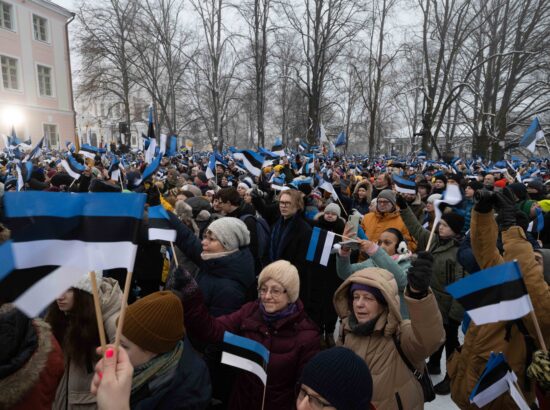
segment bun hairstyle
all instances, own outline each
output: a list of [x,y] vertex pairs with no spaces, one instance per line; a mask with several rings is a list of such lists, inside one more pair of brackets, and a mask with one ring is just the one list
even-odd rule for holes
[[402,255],[407,253],[408,251],[408,247],[403,235],[398,229],[394,228],[390,228],[385,230],[385,232],[388,232],[393,234],[397,237],[397,241],[396,248],[395,250],[397,254]]

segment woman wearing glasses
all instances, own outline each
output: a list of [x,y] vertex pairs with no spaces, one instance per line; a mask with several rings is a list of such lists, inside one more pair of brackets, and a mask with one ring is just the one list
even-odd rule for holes
[[[258,299],[245,305],[234,313],[215,318],[210,315],[204,304],[203,296],[192,276],[182,271],[181,286],[180,290],[184,306],[186,328],[191,337],[210,343],[221,343],[226,331],[254,340],[264,345],[271,352],[267,370],[267,384],[264,409],[269,410],[292,409],[296,402],[295,387],[300,378],[304,365],[320,350],[320,339],[318,327],[309,319],[299,298],[300,282],[296,267],[284,260],[279,260],[265,267],[260,274],[258,280]],[[235,381],[228,409],[261,409],[264,387],[260,379],[251,372],[239,371]]]

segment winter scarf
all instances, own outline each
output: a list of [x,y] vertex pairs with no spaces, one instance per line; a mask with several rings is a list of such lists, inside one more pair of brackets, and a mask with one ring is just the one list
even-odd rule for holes
[[279,320],[289,317],[297,312],[298,308],[295,302],[290,304],[282,310],[277,312],[271,313],[266,312],[264,307],[262,303],[259,304],[264,321],[270,325],[274,323]]

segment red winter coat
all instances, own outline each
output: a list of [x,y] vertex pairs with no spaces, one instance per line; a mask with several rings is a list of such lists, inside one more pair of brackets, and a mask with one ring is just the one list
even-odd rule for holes
[[[225,330],[261,343],[270,351],[270,358],[267,370],[267,386],[264,410],[292,409],[296,406],[295,386],[301,375],[304,366],[320,349],[320,337],[318,328],[305,313],[302,302],[297,300],[298,311],[294,314],[278,321],[270,328],[263,319],[259,306],[259,301],[247,303],[234,313],[214,318],[210,316],[203,302],[201,292],[184,299],[185,325],[191,337],[197,338],[205,342],[214,343],[222,343]],[[263,385],[257,375],[241,370],[235,382],[228,409],[261,409]]]

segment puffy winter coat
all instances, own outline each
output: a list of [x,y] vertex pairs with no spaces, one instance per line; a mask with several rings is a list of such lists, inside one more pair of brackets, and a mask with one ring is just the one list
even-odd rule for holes
[[136,405],[131,408],[134,410],[146,410],[150,409],[161,410],[202,410],[207,408],[210,402],[211,394],[210,380],[207,367],[203,360],[197,354],[188,340],[184,340],[184,345],[183,352],[173,376],[169,382],[158,388],[147,397],[139,401]]
[[[464,277],[464,270],[456,259],[459,244],[455,239],[441,240],[435,233],[429,250],[434,259],[433,266],[433,273],[430,284],[438,303],[445,324],[449,318],[457,322],[462,320],[464,313],[462,306],[445,290],[446,286],[459,280]],[[426,250],[427,243],[429,239],[430,232],[422,227],[410,209],[407,208],[401,211],[403,220],[414,238],[417,240],[418,250]]]
[[[510,366],[518,378],[518,383],[529,404],[533,403],[535,395],[533,383],[526,379],[526,368],[532,355],[531,349],[540,349],[532,319],[528,315],[516,321],[500,322],[477,326],[472,321],[465,336],[463,345],[451,356],[447,367],[451,382],[451,398],[462,409],[478,409],[475,405],[470,404],[468,398],[484,369],[491,352],[503,352]],[[496,247],[498,229],[493,212],[482,214],[472,210],[471,226],[472,249],[479,265],[483,269],[508,261],[517,260],[520,266],[526,287],[529,293],[546,345],[550,343],[550,293],[549,286],[544,280],[543,267],[536,262],[531,244],[527,240],[524,232],[520,227],[514,226],[502,232],[504,248],[504,257],[501,256]],[[507,409],[516,407],[509,394],[503,394],[484,408],[491,409]]]
[[[402,320],[400,315],[399,300],[396,281],[389,271],[378,268],[368,268],[356,272],[347,279],[336,292],[334,298],[335,307],[342,321],[338,344],[349,348],[365,360],[370,370],[373,380],[373,394],[372,403],[376,408],[385,410],[402,409],[424,409],[423,388],[401,358],[395,346],[394,337],[398,340],[404,353],[417,370],[424,371],[426,358],[436,351],[443,342],[445,337],[442,321],[435,298],[432,292],[422,299],[414,299],[405,294],[405,299],[410,315],[410,320]],[[355,335],[349,325],[349,316],[351,312],[350,287],[354,282],[379,288],[388,305],[376,323],[373,333],[369,336]]]
[[[191,296],[184,298],[185,325],[190,336],[211,343],[220,343],[226,331],[251,339],[263,345],[271,352],[267,369],[267,385],[264,410],[292,409],[295,405],[295,386],[298,381],[304,366],[320,349],[320,339],[318,327],[309,319],[304,310],[301,301],[297,301],[298,311],[290,316],[275,322],[270,326],[264,321],[258,301],[248,303],[234,313],[215,318],[209,315],[203,301],[201,292],[197,292]],[[261,409],[263,384],[257,375],[241,370],[235,381],[234,388],[230,398],[229,409]]]
[[[0,361],[0,409],[25,410],[47,410],[51,409],[57,387],[62,376],[64,368],[63,355],[60,347],[52,333],[50,326],[41,319],[30,320],[15,310],[8,312],[0,312],[3,316],[0,325],[1,340],[0,341],[1,357],[7,359]],[[1,310],[5,310],[6,304]]]
[[189,228],[174,215],[169,213],[172,224],[176,229],[177,233],[175,245],[200,268],[196,280],[204,295],[205,302],[212,316],[218,316],[237,311],[246,301],[247,291],[255,285],[254,260],[248,246],[228,255],[213,259],[205,260],[201,259],[202,246],[200,241]]
[[[55,400],[53,407],[54,410],[84,409],[94,409],[97,407],[96,398],[90,391],[90,387],[94,374],[93,366],[89,370],[65,357],[65,371],[57,389]],[[119,315],[122,299],[122,293],[117,281],[111,278],[103,278],[99,290],[101,308],[106,335],[108,342],[114,342],[116,331],[116,321]]]
[[349,256],[343,257],[337,254],[336,261],[337,274],[343,281],[354,273],[365,268],[376,267],[387,270],[393,274],[398,287],[400,302],[400,311],[402,319],[408,319],[409,315],[404,297],[404,292],[407,285],[407,272],[411,265],[411,253],[400,255],[395,255],[396,258],[390,256],[379,246],[375,253],[371,255],[366,261],[351,264]]
[[396,211],[387,213],[373,212],[366,214],[361,221],[361,226],[370,241],[377,242],[383,232],[390,228],[398,229],[403,235],[407,243],[408,247],[412,252],[416,251],[417,244],[401,217],[400,213],[397,209]]

